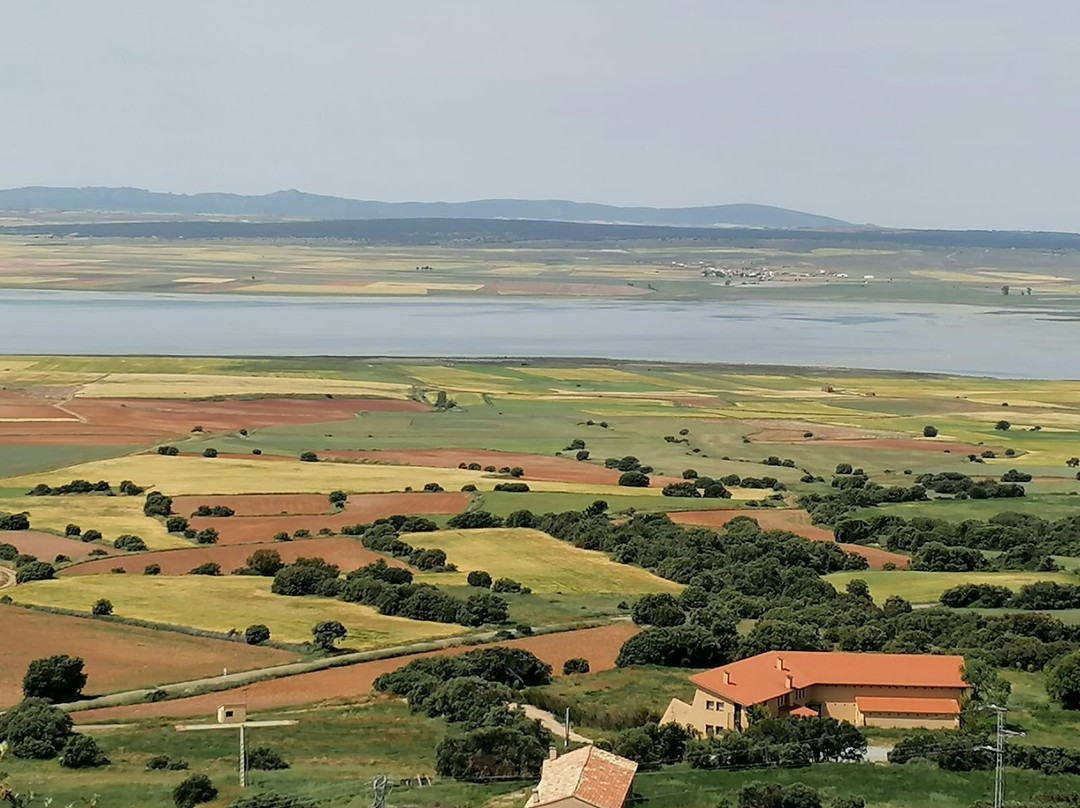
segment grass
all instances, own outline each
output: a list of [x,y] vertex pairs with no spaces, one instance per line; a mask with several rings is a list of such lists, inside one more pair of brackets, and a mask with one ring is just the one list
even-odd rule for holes
[[462,584],[469,570],[485,570],[495,578],[508,577],[530,587],[537,593],[563,593],[640,594],[655,592],[678,592],[682,586],[656,576],[642,568],[616,563],[600,552],[581,549],[536,530],[517,528],[499,528],[479,530],[447,530],[431,533],[406,535],[402,539],[416,546],[440,548],[446,551],[448,559],[462,572],[419,575],[417,581],[450,584]]
[[272,639],[282,642],[301,643],[311,641],[311,628],[319,621],[338,620],[346,627],[349,636],[339,645],[354,650],[366,650],[462,634],[464,627],[380,615],[373,608],[326,598],[278,596],[270,593],[270,579],[251,577],[97,575],[72,577],[24,584],[5,591],[17,602],[87,612],[99,598],[110,599],[118,616],[223,633],[234,629],[242,632],[248,625],[260,623],[270,627]]
[[9,445],[0,445],[0,476],[11,476],[29,474],[128,453],[138,447],[119,446]]
[[[472,471],[418,466],[319,462],[309,463],[296,460],[264,460],[218,457],[213,459],[188,455],[173,457],[148,454],[123,457],[83,464],[47,473],[0,480],[0,487],[32,486],[38,482],[57,484],[76,479],[131,479],[171,495],[269,493],[323,493],[337,489],[353,493],[399,492],[406,489],[421,490],[428,482],[436,482],[449,491],[457,491],[466,483],[486,492],[503,480]],[[626,496],[661,498],[661,489],[634,489],[612,485],[550,482],[529,482],[530,488],[538,491],[595,494],[594,498],[615,498]]]
[[856,510],[854,517],[865,519],[884,514],[894,514],[909,519],[917,516],[935,518],[958,522],[970,519],[986,520],[1000,513],[1013,512],[1031,514],[1049,520],[1053,520],[1080,514],[1080,497],[1059,494],[1028,495],[1022,498],[1003,500],[964,500],[942,499],[920,502],[886,505]]
[[[608,618],[627,614],[625,610],[618,609],[620,603],[633,601],[633,596],[620,594],[572,593],[556,594],[550,593],[513,594],[504,593],[499,595],[509,603],[510,622],[538,626],[543,626],[577,622],[597,618]],[[422,576],[421,580],[434,584],[441,590],[457,598],[465,599],[481,590],[459,583],[443,583],[445,575]],[[460,576],[453,576],[454,580],[460,581]]]
[[1076,576],[1065,572],[1053,573],[1023,572],[973,572],[969,573],[927,572],[904,570],[865,570],[867,571],[831,573],[823,578],[839,590],[843,590],[849,581],[856,579],[865,580],[876,603],[883,603],[889,596],[898,595],[915,604],[937,603],[942,592],[947,589],[967,583],[1001,585],[1015,590],[1024,585],[1040,581],[1055,581],[1061,583],[1076,583]]
[[1080,747],[1080,712],[1063,710],[1048,698],[1045,688],[1045,675],[1041,673],[1030,673],[1015,671],[1003,671],[1003,675],[1011,682],[1012,690],[1008,704],[1009,709],[1008,720],[1010,725],[1027,733],[1022,737],[1014,739],[1009,743],[1072,747]]
[[[527,509],[536,514],[583,510],[599,497],[592,494],[575,494],[531,491],[525,494],[497,492],[486,492],[475,497],[473,509],[485,510],[502,517],[521,509]],[[639,511],[709,510],[742,507],[745,503],[738,500],[696,499],[630,495],[607,499],[610,513],[632,510]]]
[[[262,714],[257,719],[296,718],[300,723],[294,727],[248,730],[248,747],[271,746],[289,762],[290,769],[270,772],[250,771],[248,795],[265,791],[307,797],[328,808],[371,804],[370,780],[377,774],[389,774],[395,786],[391,804],[428,808],[453,805],[462,808],[478,808],[501,793],[523,787],[517,783],[482,786],[445,782],[421,789],[397,787],[399,779],[423,774],[434,778],[434,745],[446,732],[446,723],[410,712],[407,706],[395,699],[373,696],[349,707]],[[236,776],[237,737],[235,732],[176,732],[171,723],[143,722],[93,734],[112,762],[107,768],[74,771],[61,768],[56,761],[3,760],[14,786],[52,797],[55,805],[79,804],[97,793],[103,806],[172,805],[171,789],[192,773],[206,773],[220,790],[220,798],[211,805],[226,806],[242,795]],[[146,760],[160,753],[189,762],[188,772],[146,772]]]
[[143,515],[144,497],[85,495],[66,495],[62,496],[0,498],[0,511],[15,512],[28,511],[32,529],[63,534],[67,523],[78,524],[84,530],[95,529],[101,532],[104,540],[110,542],[124,533],[141,536],[150,550],[190,547],[192,543],[167,532],[162,521]]
[[244,376],[200,374],[136,373],[111,373],[81,387],[79,396],[95,398],[161,398],[184,399],[208,398],[214,396],[331,394],[345,396],[369,396],[400,399],[408,398],[409,386],[401,384],[271,376]]

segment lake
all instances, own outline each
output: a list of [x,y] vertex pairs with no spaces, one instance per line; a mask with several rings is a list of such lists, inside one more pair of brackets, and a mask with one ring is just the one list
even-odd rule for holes
[[292,356],[305,355],[447,357],[571,357],[839,367],[1054,379],[1080,377],[1073,353],[1078,323],[1049,312],[1000,313],[986,308],[945,304],[888,304],[796,302],[669,302],[419,299],[410,298],[274,297],[37,291],[0,291],[0,354],[101,354]]

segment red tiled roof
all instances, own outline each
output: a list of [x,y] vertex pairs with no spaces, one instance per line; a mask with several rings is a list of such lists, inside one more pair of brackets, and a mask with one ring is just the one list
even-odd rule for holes
[[801,706],[791,710],[789,714],[795,717],[818,717],[818,712],[817,711],[805,706]]
[[936,715],[960,715],[960,706],[956,699],[940,698],[875,697],[856,697],[856,704],[860,712],[867,714],[890,713]]
[[[962,677],[963,656],[780,651],[765,653],[691,676],[690,680],[693,684],[733,702],[746,706],[757,704],[798,689],[823,684],[878,686],[953,688],[962,689],[968,687]],[[725,673],[729,674],[729,681],[725,682]]]
[[534,808],[574,797],[596,808],[622,808],[629,794],[637,767],[637,763],[589,745],[544,762],[540,782],[527,804],[527,808]]

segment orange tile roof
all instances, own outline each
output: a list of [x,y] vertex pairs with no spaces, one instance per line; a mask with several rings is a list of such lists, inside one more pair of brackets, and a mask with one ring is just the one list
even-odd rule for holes
[[691,676],[691,683],[732,702],[746,706],[761,703],[794,690],[822,684],[911,687],[966,688],[961,672],[963,661],[962,656],[780,651],[761,654]]
[[622,808],[629,794],[637,767],[637,763],[589,745],[544,762],[540,783],[526,804],[526,808],[535,808],[574,797],[596,808]]
[[959,715],[961,710],[957,699],[941,698],[872,697],[856,697],[856,704],[860,712],[866,714],[891,713],[937,715]]
[[800,706],[790,711],[789,715],[796,717],[818,717],[818,712],[817,711],[805,706]]

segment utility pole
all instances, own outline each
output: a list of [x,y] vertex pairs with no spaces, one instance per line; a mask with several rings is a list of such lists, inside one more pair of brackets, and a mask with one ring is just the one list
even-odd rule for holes
[[565,724],[564,747],[568,747],[570,742],[570,709],[571,708],[567,707],[565,713]]
[[300,723],[296,720],[247,721],[246,720],[209,724],[176,725],[175,729],[179,732],[222,730],[231,730],[239,728],[239,782],[241,787],[247,787],[247,770],[246,729],[250,727],[276,727],[293,726]]
[[374,794],[373,803],[373,808],[386,808],[386,791],[388,779],[386,775],[379,775],[374,778],[373,785]]
[[1025,734],[1021,732],[1010,731],[1006,727],[1006,720],[1007,708],[992,704],[985,707],[996,714],[996,741],[994,747],[980,747],[985,751],[989,751],[995,753],[995,775],[994,808],[1003,808],[1005,795],[1004,769],[1005,761],[1006,739],[1010,737],[1017,737]]

